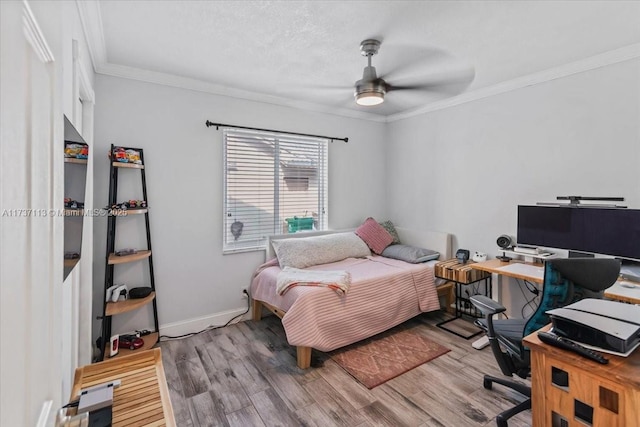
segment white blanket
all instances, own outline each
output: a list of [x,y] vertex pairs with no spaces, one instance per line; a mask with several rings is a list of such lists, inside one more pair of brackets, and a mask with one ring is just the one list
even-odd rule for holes
[[327,287],[333,290],[340,295],[342,295],[347,292],[351,283],[351,276],[349,272],[345,271],[333,271],[311,270],[299,269],[290,267],[286,267],[277,275],[276,292],[278,295],[282,295],[288,291],[292,286],[314,286]]

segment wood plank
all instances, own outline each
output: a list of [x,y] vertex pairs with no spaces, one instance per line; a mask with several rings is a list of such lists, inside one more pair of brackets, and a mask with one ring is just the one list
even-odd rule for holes
[[251,405],[251,401],[245,392],[243,386],[235,376],[234,372],[230,368],[224,369],[207,373],[210,381],[212,393],[220,403],[224,413],[232,413],[244,407]]
[[245,427],[249,426],[256,427],[266,427],[256,409],[252,406],[250,406],[226,415],[227,419],[229,423],[230,427]]
[[247,396],[270,388],[270,384],[261,372],[247,359],[243,358],[244,359],[235,359],[229,362],[230,368],[242,386]]
[[[294,348],[289,346],[279,318],[268,315],[259,322],[243,322],[176,342],[161,342],[161,348],[171,347],[167,352],[175,361],[199,357],[196,348],[201,352],[208,349],[207,343],[221,340],[217,348],[224,348],[224,355],[231,348],[235,349],[235,357],[226,362],[231,375],[241,384],[243,393],[249,398],[249,405],[225,415],[229,425],[283,425],[318,425],[355,426],[390,425],[391,421],[401,420],[409,425],[461,427],[470,426],[495,426],[495,415],[521,401],[524,397],[502,386],[497,386],[491,391],[482,388],[482,374],[501,375],[490,349],[474,350],[470,342],[433,326],[446,317],[441,311],[419,316],[405,323],[402,327],[415,328],[421,334],[451,349],[448,353],[371,390],[362,387],[323,353],[314,350],[311,369],[300,370],[296,367]],[[190,398],[183,395],[181,380],[174,364],[164,363],[178,425],[190,426],[201,425],[197,421],[192,423],[189,411],[187,416],[177,408],[187,406]],[[290,384],[290,378],[302,387],[312,402],[295,410],[288,391],[282,391],[279,380]],[[510,420],[509,427],[523,427],[531,424],[531,413],[526,411]],[[215,393],[235,394],[236,386],[220,386]],[[270,371],[277,372],[278,380],[264,376]],[[208,380],[210,374],[202,357],[201,361]],[[221,357],[220,352],[214,350],[215,357]]]
[[268,426],[290,426],[298,425],[300,424],[295,415],[290,412],[286,405],[277,393],[277,392],[272,389],[268,389],[255,394],[250,397],[254,407],[264,422]]
[[213,392],[208,391],[194,396],[188,399],[189,404],[189,408],[192,418],[197,426],[230,426],[225,415],[223,406]]
[[183,395],[186,397],[191,397],[205,392],[209,390],[210,384],[207,374],[203,368],[198,358],[193,358],[175,364],[178,371],[183,387]]
[[348,402],[344,401],[334,388],[324,378],[319,379],[305,384],[304,387],[317,404],[320,409],[337,425],[346,427],[360,424],[365,422],[365,418]]
[[295,411],[313,403],[313,399],[309,396],[307,392],[294,378],[292,374],[292,369],[285,366],[274,369],[270,369],[263,372],[263,374],[285,403],[291,411]]

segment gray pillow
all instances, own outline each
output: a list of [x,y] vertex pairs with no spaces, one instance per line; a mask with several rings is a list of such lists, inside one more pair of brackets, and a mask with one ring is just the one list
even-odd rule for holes
[[410,263],[418,263],[438,259],[440,255],[439,252],[423,248],[401,244],[393,244],[384,249],[381,255],[388,258],[401,260]]
[[311,266],[330,263],[340,261],[347,258],[363,258],[371,255],[371,252],[362,239],[352,232],[346,232],[300,238],[287,238],[279,240],[272,240],[271,243],[273,248],[276,253],[280,267],[306,268]]
[[401,242],[397,232],[393,223],[389,220],[379,223],[393,238],[392,244],[400,244]]

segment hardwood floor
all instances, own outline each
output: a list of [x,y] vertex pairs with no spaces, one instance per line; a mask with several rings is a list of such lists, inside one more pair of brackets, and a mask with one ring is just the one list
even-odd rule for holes
[[[395,426],[495,426],[495,415],[523,400],[521,395],[499,385],[489,392],[482,387],[482,374],[501,375],[490,349],[476,350],[471,347],[472,340],[460,338],[434,326],[447,315],[437,312],[420,315],[400,326],[416,328],[426,336],[451,349],[451,351],[371,390],[361,385],[323,353],[313,350],[311,369],[303,370],[297,369],[295,350],[287,344],[284,331],[278,318],[270,315],[259,322],[248,321],[200,334],[186,339],[161,342],[163,361],[177,425],[181,427],[198,426]],[[511,427],[523,427],[532,424],[529,410],[510,420]]]

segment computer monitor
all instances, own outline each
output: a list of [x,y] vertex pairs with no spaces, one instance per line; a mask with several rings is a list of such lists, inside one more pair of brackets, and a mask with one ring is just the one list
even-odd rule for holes
[[529,206],[519,205],[518,211],[517,244],[524,246],[545,247],[563,249],[598,254],[608,255],[625,259],[640,260],[640,209],[585,207],[551,206]]

